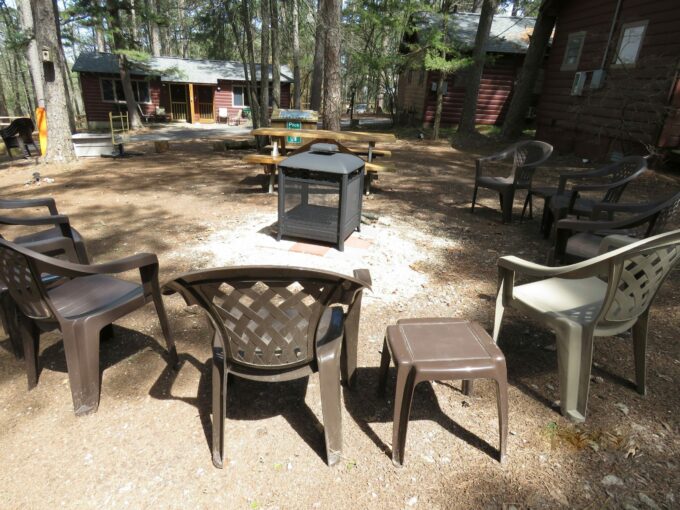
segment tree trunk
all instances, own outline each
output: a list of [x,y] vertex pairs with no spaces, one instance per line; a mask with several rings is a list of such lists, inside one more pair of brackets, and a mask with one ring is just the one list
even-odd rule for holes
[[279,19],[278,0],[270,0],[271,10],[271,44],[272,66],[272,94],[273,108],[280,108],[281,102],[281,87],[280,64],[279,24]]
[[40,47],[47,48],[53,61],[43,63],[44,87],[48,134],[48,142],[47,151],[44,158],[46,162],[59,161],[70,161],[75,159],[67,106],[70,102],[66,88],[63,73],[62,55],[58,11],[56,7],[56,0],[32,0],[33,13],[36,26],[42,27],[36,34],[37,43]]
[[340,130],[340,121],[342,106],[341,85],[342,87],[340,54],[341,38],[341,18],[342,0],[323,0],[323,22],[326,34],[325,40],[324,63],[323,125],[324,129],[338,131]]
[[[105,35],[103,27],[103,17],[99,16],[94,20],[95,24],[95,32],[96,50],[99,52],[106,52],[107,49]],[[98,11],[102,13],[104,9],[104,5],[102,2],[106,0],[97,0]]]
[[156,57],[161,56],[161,47],[160,32],[156,17],[158,14],[156,0],[147,0],[147,9],[149,21],[149,41],[152,55]]
[[439,133],[443,108],[444,85],[447,81],[447,73],[441,71],[439,77],[437,84],[436,106],[435,115],[433,126],[433,130],[432,139],[436,141],[439,137]]
[[129,0],[130,4],[130,11],[129,9],[131,27],[130,28],[130,40],[132,48],[136,48],[140,40],[139,28],[137,20],[135,5],[135,0]]
[[541,6],[531,38],[530,43],[517,84],[514,88],[511,101],[504,122],[501,133],[501,137],[506,140],[513,140],[520,136],[523,129],[527,111],[530,105],[534,86],[557,18],[557,11],[552,0],[545,0]]
[[127,57],[120,51],[128,48],[122,32],[120,13],[117,0],[107,0],[108,20],[108,24],[113,33],[113,37],[115,49],[118,54],[118,66],[128,112],[128,119],[130,127],[133,130],[141,128],[141,121],[137,109],[133,91],[130,73],[128,71],[128,64]]
[[323,18],[322,9],[323,5],[326,0],[318,0],[318,6],[316,18],[315,44],[315,50],[313,62],[313,66],[311,90],[310,107],[312,110],[319,111],[321,106],[321,98],[324,75],[325,32]]
[[38,46],[35,37],[35,32],[30,0],[18,0],[17,5],[21,27],[26,37],[28,37],[28,42],[26,46],[26,54],[36,102],[40,106],[44,106],[44,95],[42,65],[41,58],[38,51]]
[[0,116],[8,116],[9,114],[7,108],[7,103],[4,91],[4,88],[1,76],[0,78]]
[[512,3],[511,16],[517,16],[518,10],[520,6],[520,0],[513,0]]
[[294,87],[293,106],[296,109],[301,109],[301,88],[300,65],[300,54],[299,31],[299,0],[292,0],[293,35],[293,83]]
[[249,66],[250,80],[247,84],[247,89],[249,96],[253,128],[260,128],[260,109],[256,91],[257,87],[256,66],[254,54],[254,45],[249,5],[250,0],[243,0],[241,3],[241,11],[243,28],[246,38],[247,64],[244,61],[244,64]]
[[475,126],[478,95],[486,56],[486,45],[488,40],[494,13],[498,4],[498,0],[484,0],[483,3],[476,35],[473,56],[474,63],[470,66],[470,71],[466,86],[461,116],[458,128],[458,132],[463,133],[471,133],[475,132]]
[[185,0],[178,0],[178,14],[180,34],[180,52],[183,58],[189,58],[189,43],[188,32],[186,24]]
[[269,77],[270,31],[270,15],[269,2],[266,0],[261,1],[261,18],[262,22],[261,31],[261,47],[260,70],[260,125],[264,127],[268,126],[269,122]]

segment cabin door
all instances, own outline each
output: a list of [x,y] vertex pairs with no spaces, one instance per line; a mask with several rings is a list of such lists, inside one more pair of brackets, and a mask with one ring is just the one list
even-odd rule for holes
[[195,88],[195,112],[194,110],[195,118],[199,118],[199,122],[204,122],[209,123],[214,122],[214,100],[213,102],[215,88],[211,86],[196,85]]
[[172,117],[173,121],[189,122],[189,114],[188,98],[189,100],[188,87],[186,84],[170,84],[170,98]]

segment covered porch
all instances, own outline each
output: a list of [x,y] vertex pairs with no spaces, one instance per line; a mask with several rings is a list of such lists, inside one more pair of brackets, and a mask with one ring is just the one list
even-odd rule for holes
[[171,120],[175,122],[198,123],[214,123],[217,118],[217,111],[215,105],[215,93],[218,86],[210,84],[180,83],[170,82],[168,83],[163,83],[163,91],[161,95],[161,106],[165,108],[167,112],[172,114]]

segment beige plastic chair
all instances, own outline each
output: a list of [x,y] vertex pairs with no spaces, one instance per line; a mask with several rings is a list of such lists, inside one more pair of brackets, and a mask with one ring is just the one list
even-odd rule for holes
[[228,125],[229,121],[229,117],[228,110],[226,107],[219,107],[218,110],[218,123],[222,121],[222,118]]
[[[493,339],[497,342],[505,307],[512,307],[539,321],[556,332],[561,413],[574,421],[585,421],[591,369],[594,337],[617,335],[632,328],[637,391],[645,395],[645,357],[649,309],[655,295],[672,268],[680,259],[680,229],[630,244],[631,238],[624,236],[610,236],[603,239],[598,257],[572,265],[555,268],[535,264],[513,256],[503,257],[498,261],[500,286],[497,300]],[[515,285],[516,274],[544,279],[522,285]]]

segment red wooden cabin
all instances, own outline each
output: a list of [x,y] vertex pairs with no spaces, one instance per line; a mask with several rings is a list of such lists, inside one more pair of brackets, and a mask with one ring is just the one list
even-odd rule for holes
[[[135,98],[145,114],[153,115],[159,106],[172,115],[172,120],[180,122],[217,122],[220,108],[226,108],[230,119],[241,117],[243,109],[248,106],[245,78],[244,64],[239,62],[185,59],[173,57],[153,57],[147,62],[133,62],[131,70],[132,83]],[[80,80],[88,126],[95,128],[109,126],[109,112],[119,112],[125,106],[117,59],[112,53],[80,53],[73,67],[73,71],[80,73]],[[281,66],[281,108],[288,108],[290,101],[290,85],[293,76],[287,66]],[[257,76],[259,81],[260,67],[258,63]],[[268,73],[271,81],[271,65]]]
[[[478,99],[476,124],[498,124],[502,122],[516,80],[521,68],[535,21],[533,17],[494,16],[487,48],[488,59],[484,68]],[[422,52],[415,56],[399,78],[398,89],[397,110],[401,119],[412,124],[429,126],[434,122],[439,73],[427,71],[423,64]],[[448,77],[445,88],[441,123],[444,127],[456,124],[460,118],[465,91],[466,71],[462,70]],[[453,14],[449,20],[449,35],[463,52],[468,51],[473,47],[480,14],[470,13]],[[429,25],[442,22],[434,15],[429,15],[419,22],[420,27],[405,43],[418,43],[419,35],[427,32]],[[540,82],[535,89],[540,91]]]
[[537,138],[547,141],[563,152],[573,152],[583,157],[601,159],[615,154],[644,153],[657,147],[672,148],[680,146],[680,84],[678,80],[680,52],[680,5],[677,0],[571,0],[559,2],[556,27],[537,113]]

